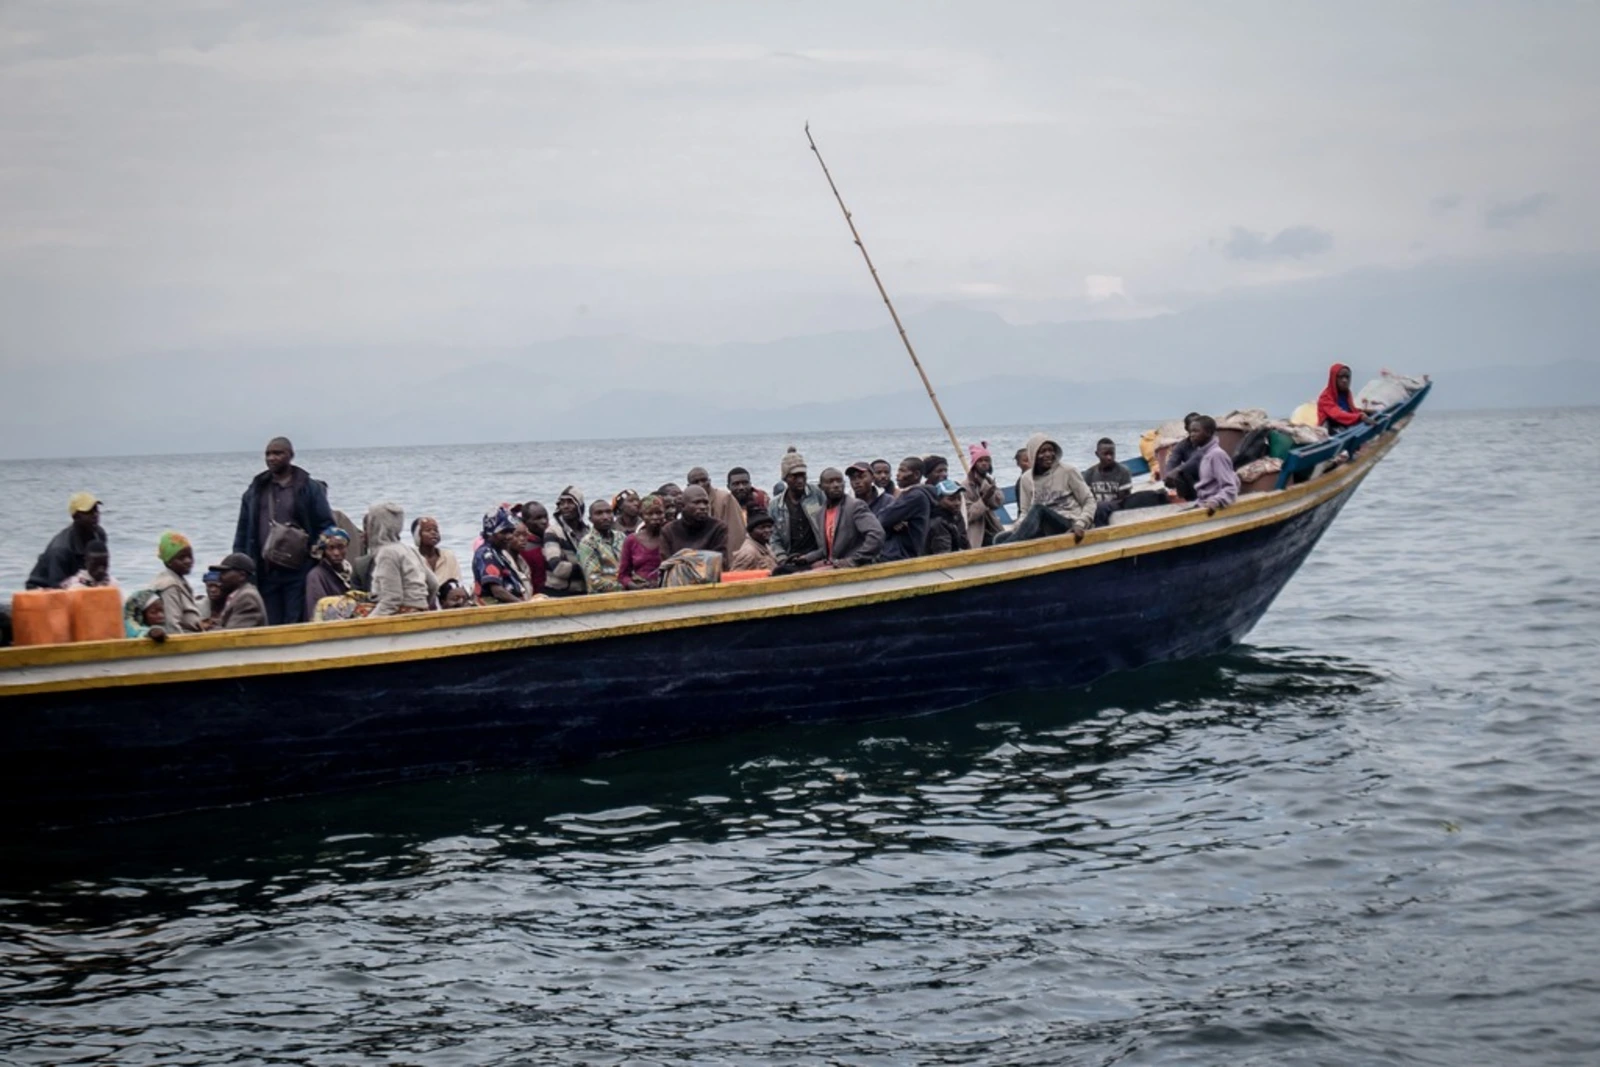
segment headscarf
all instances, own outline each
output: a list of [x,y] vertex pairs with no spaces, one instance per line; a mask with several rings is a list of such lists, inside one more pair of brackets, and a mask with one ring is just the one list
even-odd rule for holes
[[438,528],[438,520],[433,515],[422,515],[412,521],[411,530],[416,547],[420,550],[422,546],[420,538],[420,532],[422,524],[426,522],[432,522]]
[[351,540],[349,533],[338,526],[330,526],[322,531],[317,540],[315,546],[319,555],[328,544],[334,541],[341,541],[348,545]]
[[625,498],[631,496],[637,499],[639,495],[636,491],[630,488],[624,488],[614,495],[611,501],[613,512],[620,511],[620,503]]
[[204,574],[202,578],[202,584],[220,584],[221,573],[216,567],[210,567]]
[[482,532],[484,540],[488,540],[497,534],[510,532],[515,529],[515,524],[510,515],[509,509],[502,505],[493,511],[485,513],[482,522]]
[[981,441],[978,445],[968,445],[969,457],[969,466],[975,466],[978,460],[982,458],[990,458],[992,462],[992,455],[986,441]]
[[125,623],[131,623],[135,628],[144,629],[149,625],[145,622],[144,614],[152,602],[159,600],[159,593],[146,589],[135,592],[129,596],[125,603],[124,612]]
[[170,563],[173,559],[185,549],[192,549],[192,545],[188,538],[176,531],[168,530],[161,535],[158,541],[158,557],[163,565]]

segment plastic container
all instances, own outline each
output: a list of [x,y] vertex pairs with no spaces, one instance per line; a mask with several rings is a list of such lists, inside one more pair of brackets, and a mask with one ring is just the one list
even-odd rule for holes
[[1273,430],[1270,434],[1270,442],[1268,455],[1272,458],[1282,460],[1287,458],[1289,454],[1296,446],[1293,438],[1288,434],[1278,430]]
[[31,646],[66,643],[71,641],[71,615],[70,598],[66,592],[58,590],[28,590],[15,593],[12,600],[13,641],[16,646]]
[[120,590],[114,587],[79,588],[66,590],[70,611],[70,638],[73,642],[122,639],[127,636],[123,620],[123,600]]
[[745,571],[725,571],[721,576],[721,583],[739,582],[763,579],[770,577],[770,571],[764,570],[747,570]]

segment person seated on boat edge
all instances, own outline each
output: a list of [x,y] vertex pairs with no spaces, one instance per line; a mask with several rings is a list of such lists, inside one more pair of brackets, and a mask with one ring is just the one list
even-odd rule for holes
[[945,457],[935,454],[922,457],[924,484],[931,488],[948,478],[949,468],[949,462]]
[[147,638],[156,643],[163,643],[167,637],[165,608],[161,596],[153,590],[145,589],[134,593],[125,601],[123,614],[125,635],[130,638]]
[[373,549],[372,595],[375,602],[373,617],[424,612],[437,608],[439,581],[413,544],[403,540],[404,516],[402,508],[391,502],[383,502],[369,507],[364,525],[369,546]]
[[882,495],[893,498],[895,491],[893,472],[893,466],[885,459],[879,458],[871,461],[870,467],[874,484]]
[[93,541],[85,548],[83,556],[84,560],[83,568],[62,582],[60,588],[64,589],[110,587],[115,589],[118,583],[109,575],[109,549],[103,541]]
[[91,543],[108,541],[101,523],[101,501],[92,493],[80,492],[72,495],[68,502],[70,524],[55,535],[40,554],[25,584],[25,589],[59,589],[66,580],[85,568],[85,551]]
[[[1185,501],[1195,501],[1195,484],[1198,479],[1199,457],[1190,437],[1186,436],[1171,446],[1161,464],[1162,483]],[[1197,412],[1190,412],[1184,418],[1183,423],[1186,435],[1192,430],[1194,420],[1200,416]]]
[[774,523],[770,513],[758,512],[751,515],[747,523],[747,539],[738,552],[733,555],[730,570],[737,571],[764,570],[770,572],[778,568],[777,560],[769,546],[774,530]]
[[626,537],[638,529],[642,518],[642,498],[635,489],[625,488],[613,495],[611,502],[616,528]]
[[449,580],[462,581],[462,574],[458,559],[452,551],[441,547],[442,537],[441,529],[437,518],[431,515],[423,515],[413,520],[410,528],[414,544],[419,554],[441,584]]
[[545,593],[553,598],[583,595],[586,591],[582,569],[577,556],[577,546],[588,531],[584,518],[585,500],[578,488],[569,485],[562,490],[556,501],[556,513],[543,537],[543,551],[546,564]]
[[730,560],[728,528],[722,521],[712,517],[710,496],[700,485],[690,485],[683,490],[681,513],[677,519],[665,525],[662,532],[662,554],[667,559],[686,549],[690,550],[720,553],[724,569],[728,567]]
[[220,618],[228,595],[222,585],[220,571],[215,567],[209,567],[202,577],[202,584],[206,594],[206,623],[208,629],[215,628],[220,625]]
[[255,574],[255,560],[247,554],[236,552],[228,555],[216,565],[220,584],[226,598],[214,628],[223,630],[266,627],[270,625],[265,602],[252,580]]
[[265,470],[254,477],[242,496],[232,551],[248,554],[255,561],[259,592],[267,608],[270,625],[305,622],[304,579],[313,564],[309,556],[310,540],[335,522],[323,484],[294,463],[294,445],[285,437],[274,437],[265,447]]
[[1341,363],[1335,363],[1329,368],[1328,383],[1317,400],[1317,420],[1331,434],[1341,433],[1358,424],[1375,425],[1377,420],[1359,408],[1351,391],[1351,367]]
[[544,595],[547,565],[544,553],[544,538],[550,524],[550,515],[544,505],[536,500],[530,500],[521,505],[521,515],[515,516],[527,529],[527,541],[519,554],[525,566],[527,599],[532,599]]
[[987,441],[969,447],[969,468],[967,476],[961,483],[967,528],[968,547],[976,548],[992,542],[993,537],[1003,528],[997,513],[1004,505],[1004,498],[993,478],[992,456]]
[[210,625],[187,579],[193,568],[195,560],[191,541],[180,532],[168,530],[158,539],[157,556],[162,564],[162,570],[147,587],[161,598],[164,610],[166,630],[173,633],[197,633],[208,629]]
[[623,591],[624,587],[619,579],[619,563],[626,535],[616,527],[614,513],[609,501],[601,497],[591,504],[589,510],[590,528],[578,545],[578,557],[584,577],[585,589],[589,595]]
[[682,496],[683,490],[676,483],[668,482],[658,487],[653,494],[657,496],[662,500],[667,523],[674,522],[681,512]]
[[318,602],[327,597],[341,597],[354,590],[353,569],[347,557],[350,540],[349,534],[339,526],[330,526],[319,534],[311,554],[317,562],[307,575],[305,586],[306,592],[306,617],[314,620]]
[[[807,467],[803,456],[791,447],[780,462],[783,491],[775,494],[768,511],[775,523],[771,544],[772,552],[781,568],[792,558],[799,560],[821,558],[815,554],[821,547],[821,524],[824,501],[820,488],[809,483]],[[797,563],[792,569],[810,565]]]
[[728,471],[726,482],[728,490],[738,502],[744,513],[743,521],[748,528],[748,521],[758,513],[766,513],[770,505],[770,496],[765,492],[755,487],[749,471],[742,467],[734,467]]
[[460,581],[453,579],[448,579],[441,583],[439,592],[440,610],[451,610],[470,607],[474,604],[471,595],[466,588]]
[[482,525],[483,541],[474,552],[473,565],[475,584],[474,595],[480,603],[519,603],[526,599],[528,594],[519,573],[506,557],[516,525],[507,508],[499,508],[484,515]]
[[994,539],[997,544],[1071,533],[1076,541],[1081,541],[1093,522],[1095,504],[1093,495],[1077,470],[1061,461],[1062,450],[1057,442],[1043,433],[1035,433],[1025,445],[1031,459],[1030,467],[1019,483],[1018,499],[1019,521]]
[[[534,540],[534,533],[524,521],[514,520],[512,531],[508,540],[505,558],[515,572],[524,592],[524,599],[531,600],[540,598],[540,594],[533,592],[531,568],[528,559]],[[542,542],[539,553],[542,559]]]
[[845,491],[845,474],[834,468],[825,468],[818,480],[823,499],[822,526],[822,544],[820,553],[807,564],[813,570],[864,566],[877,561],[884,542],[884,529],[867,504]]
[[1209,515],[1236,502],[1239,493],[1240,483],[1231,459],[1216,438],[1216,422],[1211,416],[1201,415],[1193,419],[1190,437],[1200,458],[1195,507],[1204,507]]
[[639,528],[625,538],[619,560],[618,579],[624,589],[633,590],[657,588],[661,581],[660,569],[664,557],[662,531],[666,524],[664,501],[652,493],[641,501],[641,523]]
[[708,470],[703,467],[695,467],[689,472],[688,483],[704,489],[710,502],[710,516],[723,523],[727,531],[727,558],[741,546],[745,537],[746,517],[744,508],[728,489],[713,487]]
[[949,478],[931,487],[935,502],[930,518],[927,539],[927,556],[967,550],[970,546],[962,486]]
[[882,509],[894,500],[893,494],[882,491],[878,486],[876,476],[872,463],[865,461],[857,461],[845,467],[845,475],[849,480],[853,495],[870,509],[875,517],[881,513]]
[[1101,438],[1096,445],[1097,463],[1080,472],[1096,499],[1096,507],[1093,525],[1099,527],[1108,525],[1114,512],[1168,504],[1168,494],[1163,490],[1149,490],[1133,491],[1132,475],[1124,465],[1117,461],[1115,443],[1109,438]]
[[921,457],[908,456],[901,461],[896,472],[898,494],[876,514],[885,531],[885,543],[880,559],[886,561],[915,558],[925,554],[928,526],[933,506],[932,490],[922,482],[923,464]]

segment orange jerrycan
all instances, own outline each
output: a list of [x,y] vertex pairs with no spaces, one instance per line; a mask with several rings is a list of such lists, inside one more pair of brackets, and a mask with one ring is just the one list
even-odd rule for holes
[[12,600],[13,640],[17,646],[67,643],[72,639],[69,595],[61,590],[28,590],[15,593]]
[[66,591],[70,606],[71,626],[71,641],[86,641],[120,639],[127,637],[123,621],[123,602],[121,592],[115,587],[81,587]]

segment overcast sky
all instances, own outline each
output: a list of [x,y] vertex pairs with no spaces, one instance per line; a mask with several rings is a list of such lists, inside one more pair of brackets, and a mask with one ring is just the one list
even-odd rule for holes
[[0,8],[0,355],[8,364],[186,348],[278,344],[507,344],[597,332],[700,341],[764,338],[877,324],[883,313],[801,132],[808,119],[893,293],[915,307],[951,299],[997,309],[1017,321],[1151,312],[1223,288],[1443,257],[1497,258],[1600,251],[1600,6],[1592,4],[1217,4],[570,2],[365,3],[348,0],[86,2],[7,0]]

